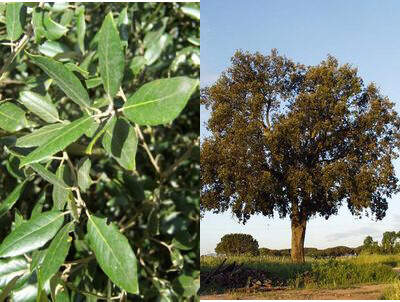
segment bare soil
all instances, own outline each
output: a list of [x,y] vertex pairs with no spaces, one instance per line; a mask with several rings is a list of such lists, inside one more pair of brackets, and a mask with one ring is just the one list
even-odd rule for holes
[[271,291],[253,294],[238,293],[214,295],[208,295],[200,296],[200,300],[376,300],[380,299],[384,291],[390,284],[378,284],[376,285],[362,285],[351,288],[343,289],[320,289],[284,290],[271,290]]

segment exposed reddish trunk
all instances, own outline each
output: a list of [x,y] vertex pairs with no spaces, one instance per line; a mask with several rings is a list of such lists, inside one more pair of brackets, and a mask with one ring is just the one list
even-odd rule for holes
[[302,220],[297,217],[292,217],[291,226],[292,230],[291,251],[291,258],[293,262],[298,263],[304,263],[305,259],[304,254],[304,245],[306,226],[306,219],[302,219]]

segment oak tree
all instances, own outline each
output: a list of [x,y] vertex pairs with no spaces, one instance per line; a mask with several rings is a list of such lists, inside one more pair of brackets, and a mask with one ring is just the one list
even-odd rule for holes
[[291,251],[292,261],[304,262],[304,243],[307,221],[318,215],[327,218],[338,213],[338,209],[345,203],[353,215],[360,216],[364,214],[372,216],[379,220],[383,218],[388,207],[387,199],[399,190],[392,162],[398,155],[398,145],[400,121],[392,102],[380,92],[379,88],[373,83],[365,85],[363,80],[357,73],[357,69],[348,64],[340,65],[334,57],[329,56],[317,66],[306,66],[292,61],[273,50],[269,55],[237,51],[232,58],[232,64],[215,83],[201,90],[201,103],[212,112],[207,124],[210,135],[203,140],[201,148],[201,211],[211,210],[217,213],[229,210],[244,224],[252,215],[259,214],[267,216],[290,217],[292,230]]

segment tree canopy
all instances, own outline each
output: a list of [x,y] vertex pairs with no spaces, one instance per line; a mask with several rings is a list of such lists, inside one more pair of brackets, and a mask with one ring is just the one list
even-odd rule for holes
[[392,160],[397,157],[400,121],[393,104],[374,83],[365,85],[363,80],[357,73],[357,69],[348,64],[340,65],[332,55],[316,66],[307,66],[294,62],[274,50],[268,55],[238,51],[232,56],[231,65],[214,84],[201,90],[201,104],[211,110],[211,116],[206,125],[211,134],[201,143],[201,211],[211,210],[217,213],[231,209],[235,216],[244,223],[254,214],[262,214],[272,218],[276,213],[281,217],[290,216],[292,223],[292,258],[296,261],[304,260],[303,246],[307,220],[317,215],[327,218],[337,213],[340,206],[346,204],[352,214],[360,216],[364,213],[379,219],[383,218],[388,207],[387,199],[398,191],[397,179],[395,175]]

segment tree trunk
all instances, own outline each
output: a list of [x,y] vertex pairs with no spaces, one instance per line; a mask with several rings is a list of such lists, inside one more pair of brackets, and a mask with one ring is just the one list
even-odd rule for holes
[[304,263],[305,259],[304,254],[304,245],[306,226],[306,219],[301,220],[297,217],[293,217],[291,221],[292,234],[291,249],[291,258],[293,262],[298,263]]

